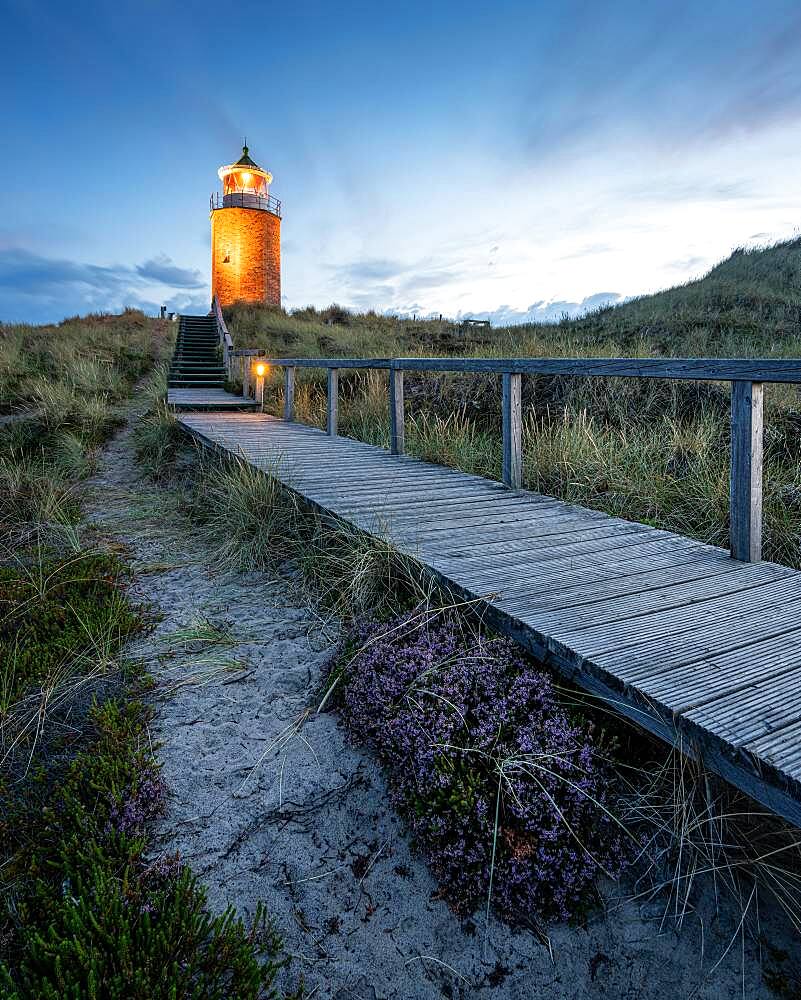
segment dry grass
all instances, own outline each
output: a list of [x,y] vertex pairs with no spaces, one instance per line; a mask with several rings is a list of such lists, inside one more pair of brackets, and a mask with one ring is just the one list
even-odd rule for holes
[[[4,659],[0,666],[0,743],[3,756],[33,755],[54,720],[57,731],[72,708],[119,671],[116,655],[124,631],[132,629],[134,618],[124,602],[111,594],[97,614],[83,596],[81,605],[64,606],[60,629],[43,620],[60,606],[64,573],[92,562],[96,555],[81,519],[82,482],[94,471],[97,449],[119,421],[117,407],[136,381],[169,347],[170,327],[133,310],[118,316],[91,316],[52,326],[0,326],[0,408],[21,414],[0,428],[0,569],[4,574],[5,597],[0,610],[0,635],[4,636]],[[43,650],[39,670],[25,646],[31,644]],[[13,596],[20,589],[34,595],[21,607]],[[64,637],[64,621],[75,615],[68,643]],[[18,629],[22,645],[8,645],[7,636]],[[70,584],[76,594],[92,580]]]
[[663,922],[674,921],[679,927],[693,915],[699,892],[712,892],[717,904],[742,916],[730,946],[734,946],[740,933],[761,937],[761,915],[778,906],[796,935],[801,935],[801,831],[775,816],[706,769],[680,742],[666,753],[660,748],[654,764],[622,775],[624,786],[622,821],[643,832],[642,867],[635,887],[635,899],[660,900],[663,906]]
[[290,561],[314,600],[333,617],[348,617],[368,612],[379,615],[389,614],[409,603],[428,598],[433,590],[426,570],[412,559],[401,555],[390,543],[370,537],[338,520],[312,511],[295,492],[283,485],[277,476],[260,471],[241,459],[216,459],[200,450],[193,483],[183,505],[204,528],[213,563],[224,570],[256,569],[278,571]]

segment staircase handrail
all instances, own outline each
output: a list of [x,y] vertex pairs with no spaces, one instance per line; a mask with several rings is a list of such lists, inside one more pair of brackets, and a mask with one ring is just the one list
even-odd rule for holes
[[219,301],[216,295],[212,298],[212,307],[211,312],[214,317],[218,336],[222,351],[222,357],[223,363],[230,378],[230,353],[234,347],[234,342],[227,328]]

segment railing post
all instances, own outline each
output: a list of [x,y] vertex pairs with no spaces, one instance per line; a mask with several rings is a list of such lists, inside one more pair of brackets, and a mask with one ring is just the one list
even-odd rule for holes
[[732,385],[731,406],[730,526],[730,547],[732,558],[748,562],[760,562],[762,555],[762,485],[763,463],[763,384],[758,382],[734,381]]
[[405,451],[404,391],[404,373],[402,369],[390,368],[389,373],[389,403],[390,425],[390,452],[394,455],[402,455]]
[[295,383],[296,368],[292,366],[284,368],[284,419],[289,422],[294,421],[294,405]]
[[328,375],[327,419],[327,432],[329,436],[337,436],[338,414],[338,382],[339,370],[335,368],[328,368]]
[[249,400],[250,389],[251,359],[249,355],[244,355],[242,358],[242,397]]
[[522,378],[521,374],[503,373],[502,408],[503,452],[503,468],[502,475],[504,484],[513,489],[522,489],[522,400],[521,396]]

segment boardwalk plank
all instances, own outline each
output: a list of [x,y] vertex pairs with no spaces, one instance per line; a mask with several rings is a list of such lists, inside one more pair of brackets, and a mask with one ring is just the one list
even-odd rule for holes
[[606,625],[620,620],[632,620],[643,615],[662,614],[668,611],[691,606],[728,593],[739,593],[760,588],[772,578],[778,579],[792,575],[793,571],[785,567],[771,567],[768,573],[764,565],[744,564],[742,568],[729,566],[721,567],[721,573],[684,583],[674,583],[632,595],[597,601],[569,611],[563,611],[551,618],[545,614],[540,620],[546,629],[551,620],[555,626],[574,629],[578,631]]
[[[761,587],[736,594],[709,598],[692,606],[656,612],[642,620],[630,621],[614,627],[604,626],[582,630],[580,643],[585,657],[596,659],[599,655],[616,654],[625,657],[624,650],[636,650],[646,632],[648,645],[659,639],[669,638],[677,642],[686,633],[690,633],[690,641],[700,627],[711,634],[730,634],[731,629],[740,627],[755,618],[767,627],[772,627],[770,616],[765,614],[779,609],[792,610],[793,603],[801,597],[801,576],[794,573],[784,579],[768,579]],[[796,603],[795,608],[801,626],[801,609]],[[713,629],[707,628],[714,621]],[[571,634],[567,628],[564,634]]]
[[797,650],[793,660],[794,666],[788,668],[782,673],[758,680],[752,680],[750,685],[686,713],[686,718],[709,731],[714,732],[736,747],[743,746],[767,736],[801,720],[801,651]]
[[647,685],[647,693],[660,700],[671,697],[675,712],[689,715],[694,709],[703,707],[729,694],[734,694],[745,689],[756,680],[764,680],[781,674],[801,661],[801,628],[790,632],[784,632],[770,640],[759,639],[752,643],[739,646],[732,652],[719,654],[676,667],[667,673],[652,679]]

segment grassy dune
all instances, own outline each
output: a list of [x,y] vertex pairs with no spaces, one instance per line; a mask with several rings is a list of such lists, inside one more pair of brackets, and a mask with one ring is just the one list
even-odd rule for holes
[[[288,315],[280,310],[240,304],[227,311],[228,324],[239,346],[262,347],[272,356],[498,356],[730,356],[801,357],[801,240],[761,250],[738,251],[698,281],[569,320],[465,334],[449,322],[400,320],[370,313],[355,316],[336,306],[321,312],[306,308]],[[524,379],[524,474],[527,487],[724,546],[728,544],[728,383],[679,383],[659,380],[528,377]],[[419,374],[407,375],[407,448],[421,457],[492,477],[500,475],[500,395],[497,377]],[[801,399],[797,386],[768,386],[766,397],[765,548],[766,557],[801,567]],[[342,372],[340,432],[377,444],[388,444],[386,377],[380,373]],[[321,427],[325,416],[324,372],[301,370],[296,398],[298,417]],[[274,372],[269,405],[276,413],[281,405],[280,372]]]
[[[250,931],[230,912],[213,918],[207,909],[204,891],[189,869],[169,857],[148,864],[149,821],[164,808],[165,792],[148,730],[151,711],[140,699],[149,679],[123,657],[126,639],[149,626],[146,610],[131,603],[126,585],[130,572],[114,539],[106,538],[82,517],[85,481],[93,471],[99,448],[124,418],[123,404],[141,378],[168,355],[174,328],[130,309],[119,316],[97,315],[44,327],[0,325],[0,844],[0,995],[9,1000],[55,1000],[100,996],[122,1000],[236,996],[253,1000],[272,995],[279,946],[260,911]],[[165,380],[156,373],[144,391],[158,396]]]

